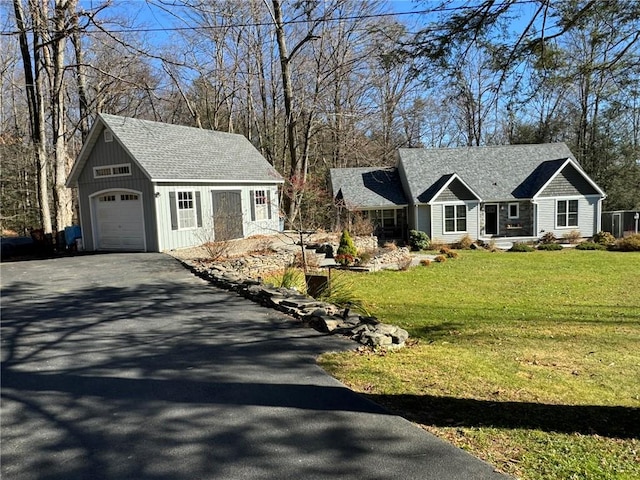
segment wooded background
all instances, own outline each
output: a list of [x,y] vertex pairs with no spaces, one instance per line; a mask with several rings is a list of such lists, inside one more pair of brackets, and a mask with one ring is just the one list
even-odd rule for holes
[[[74,222],[73,194],[63,185],[97,112],[101,112],[245,134],[286,179],[281,201],[283,215],[290,224],[308,228],[331,227],[332,202],[327,183],[328,168],[394,164],[394,151],[400,147],[444,147],[565,141],[588,173],[606,192],[605,210],[640,208],[640,2],[616,0],[502,0],[398,2],[337,0],[305,1],[259,0],[228,1],[194,0],[81,1],[77,0],[0,0],[0,89],[1,229],[24,233],[31,227],[57,232]],[[412,15],[398,11],[412,7]]]

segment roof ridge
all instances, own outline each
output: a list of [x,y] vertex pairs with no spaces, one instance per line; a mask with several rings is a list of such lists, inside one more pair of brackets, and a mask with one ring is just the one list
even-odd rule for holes
[[106,117],[111,117],[111,119],[121,119],[124,125],[127,121],[132,121],[141,124],[146,124],[156,126],[159,128],[178,128],[196,130],[205,133],[212,133],[221,135],[238,136],[248,140],[246,136],[240,133],[230,132],[226,132],[209,128],[200,127],[180,124],[163,122],[163,121],[144,119],[140,118],[123,116],[105,113],[99,113],[99,114],[108,126],[109,122]]
[[511,144],[495,145],[467,146],[447,147],[438,147],[434,148],[428,147],[410,147],[398,148],[398,150],[411,151],[423,150],[424,151],[443,151],[466,150],[491,149],[519,147],[536,147],[538,148],[544,146],[559,146],[563,145],[566,146],[566,142],[546,142],[544,143]]

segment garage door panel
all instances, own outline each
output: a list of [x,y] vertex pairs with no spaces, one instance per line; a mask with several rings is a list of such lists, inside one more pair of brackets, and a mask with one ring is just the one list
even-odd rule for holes
[[100,195],[94,199],[97,229],[97,249],[102,250],[145,250],[144,235],[143,210],[141,196],[130,192],[115,191]]

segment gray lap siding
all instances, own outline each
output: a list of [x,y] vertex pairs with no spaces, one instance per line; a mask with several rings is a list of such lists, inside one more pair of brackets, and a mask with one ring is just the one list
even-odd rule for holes
[[[479,236],[479,225],[480,219],[478,202],[464,202],[466,209],[466,229],[463,231],[449,232],[445,232],[444,219],[445,204],[436,204],[431,206],[431,217],[432,239],[448,243],[453,243],[457,241],[466,234],[477,240]],[[457,204],[461,204],[459,201]]]
[[600,199],[599,195],[589,197],[568,197],[567,200],[578,200],[578,226],[557,226],[557,204],[558,198],[545,198],[537,200],[539,214],[538,219],[538,235],[540,236],[547,232],[552,232],[558,238],[562,238],[563,235],[574,230],[580,231],[582,237],[588,237],[597,234]]
[[[470,235],[473,239],[478,239],[480,226],[479,203],[475,195],[461,182],[455,178],[448,186],[441,191],[430,207],[431,237],[437,240],[452,243],[458,240],[466,234]],[[462,231],[449,232],[445,232],[445,205],[464,205],[466,210],[466,229]]]
[[[573,230],[579,231],[583,237],[588,237],[597,233],[600,223],[600,217],[601,197],[595,188],[572,165],[567,165],[538,195],[536,202],[538,206],[538,236],[548,232],[553,232],[556,237],[560,238],[565,234]],[[578,216],[577,225],[564,226],[558,224],[558,201],[571,201],[575,199],[578,203]]]

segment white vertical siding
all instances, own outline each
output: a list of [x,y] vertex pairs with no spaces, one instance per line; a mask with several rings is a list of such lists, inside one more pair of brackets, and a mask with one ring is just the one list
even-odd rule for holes
[[[246,189],[246,196],[243,191],[242,201],[243,205],[243,225],[245,238],[256,235],[272,235],[280,230],[279,206],[278,201],[278,191],[277,186],[252,186]],[[251,220],[251,190],[265,190],[269,192],[269,206],[271,218],[260,220]]]
[[[257,185],[214,184],[200,185],[172,183],[170,184],[156,184],[155,189],[156,194],[155,204],[159,250],[164,251],[195,246],[206,242],[215,240],[213,233],[213,218],[212,191],[240,191],[241,195],[243,224],[243,237],[260,234],[271,234],[279,230],[278,185]],[[202,226],[198,228],[179,230],[172,230],[171,219],[170,193],[179,191],[188,191],[199,192],[200,196],[202,220]],[[251,221],[251,190],[270,190],[271,210],[271,219],[259,221]]]

